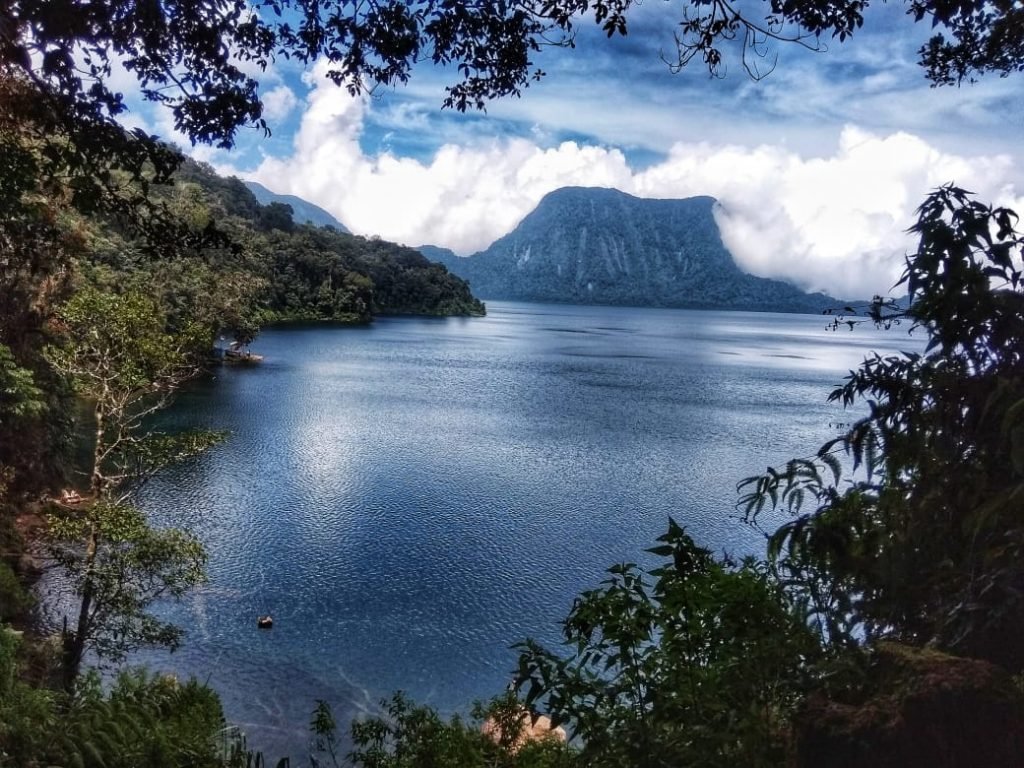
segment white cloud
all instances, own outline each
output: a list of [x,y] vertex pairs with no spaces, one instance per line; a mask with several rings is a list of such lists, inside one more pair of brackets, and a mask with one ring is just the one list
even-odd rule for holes
[[969,157],[942,153],[915,136],[899,133],[881,137],[847,126],[833,156],[804,159],[794,153],[771,147],[748,148],[677,144],[665,162],[636,176],[636,191],[643,196],[685,196],[710,193],[722,203],[716,217],[726,244],[742,268],[758,275],[784,277],[803,286],[850,298],[865,297],[888,289],[902,273],[904,255],[915,246],[906,229],[913,223],[916,209],[930,189],[951,181],[979,193],[982,199],[1021,207],[1024,199],[1017,198],[1014,183],[1020,173],[1007,156]]
[[436,242],[463,252],[476,250],[512,228],[547,191],[570,184],[629,187],[631,175],[622,152],[567,143],[547,151],[523,139],[495,140],[470,147],[444,145],[428,164],[386,153],[373,157],[364,156],[358,141],[366,111],[372,103],[353,97],[324,80],[322,64],[309,81],[314,84],[290,159],[268,158],[248,175],[276,191],[299,195],[327,208],[354,231],[413,244]]
[[254,171],[239,174],[259,181],[275,191],[299,195],[330,210],[355,232],[412,244],[433,243],[466,253],[481,249],[512,229],[547,192],[566,185],[614,187],[644,197],[716,196],[721,204],[716,216],[725,242],[743,268],[758,275],[788,278],[806,288],[822,289],[841,297],[866,297],[892,286],[902,270],[903,255],[914,246],[905,231],[928,190],[951,180],[978,193],[983,199],[1023,209],[1021,170],[1005,155],[972,156],[947,153],[906,131],[880,135],[847,126],[832,150],[811,157],[777,145],[751,146],[704,142],[677,142],[663,161],[643,171],[633,171],[619,149],[568,142],[546,149],[527,139],[495,139],[463,146],[443,145],[427,163],[386,153],[370,156],[361,151],[358,137],[373,102],[354,98],[325,80],[321,65],[306,81],[312,86],[290,158],[266,158]]
[[299,100],[291,89],[283,84],[262,95],[262,99],[264,110],[264,117],[271,121],[283,120],[299,105]]
[[374,116],[379,125],[402,131],[424,131],[430,129],[430,122],[426,106],[417,102],[401,102],[386,107]]

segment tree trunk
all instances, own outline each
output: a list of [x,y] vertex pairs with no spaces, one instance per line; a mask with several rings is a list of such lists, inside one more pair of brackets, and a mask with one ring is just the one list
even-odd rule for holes
[[[93,572],[99,541],[99,536],[95,517],[89,520],[89,527],[83,564],[83,575],[81,599],[76,627],[73,633],[65,628],[63,638],[62,681],[64,689],[68,694],[72,693],[79,674],[89,628],[89,615],[94,597]],[[104,481],[101,469],[101,458],[105,449],[104,435],[105,421],[103,407],[98,403],[95,409],[96,428],[95,433],[94,460],[90,480],[91,501],[87,514],[91,514],[94,505],[99,503],[103,491]]]
[[105,424],[105,413],[101,403],[102,397],[97,402],[94,413],[95,417],[94,456],[93,465],[90,477],[90,490],[93,498],[97,500],[103,488],[104,482],[101,465],[103,454],[106,449],[104,438]]
[[75,631],[71,634],[65,629],[63,639],[63,686],[65,691],[71,695],[78,677],[85,649],[85,645],[89,627],[89,616],[92,605],[94,590],[92,580],[92,573],[98,546],[98,534],[96,524],[93,520],[90,525],[84,560],[84,570],[81,602]]

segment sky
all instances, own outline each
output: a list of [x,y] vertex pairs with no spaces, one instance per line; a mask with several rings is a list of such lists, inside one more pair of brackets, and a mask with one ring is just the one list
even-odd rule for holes
[[829,41],[822,52],[779,43],[772,53],[773,71],[756,82],[732,59],[723,78],[711,78],[699,60],[675,75],[665,62],[683,6],[674,0],[648,0],[632,10],[628,36],[610,40],[585,21],[575,49],[545,48],[534,60],[548,75],[517,97],[492,102],[484,113],[440,108],[451,74],[426,65],[416,68],[409,85],[354,98],[327,80],[321,62],[306,69],[285,61],[258,75],[272,137],[246,129],[232,151],[192,146],[174,131],[169,115],[138,106],[130,119],[179,144],[221,172],[258,181],[277,193],[297,195],[330,211],[356,234],[380,237],[409,245],[434,244],[469,256],[510,231],[549,192],[565,185],[611,187],[645,198],[716,197],[716,217],[725,243],[742,269],[847,299],[885,293],[897,280],[914,240],[906,231],[927,191],[950,181],[976,192],[983,201],[1024,209],[1024,151],[1019,140],[1024,118],[1021,78],[986,77],[965,87],[930,88],[915,53],[931,30],[905,16],[901,3],[870,8],[863,28],[844,44]]

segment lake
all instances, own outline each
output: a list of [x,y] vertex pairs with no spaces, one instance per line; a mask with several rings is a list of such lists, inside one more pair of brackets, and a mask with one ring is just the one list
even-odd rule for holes
[[[352,715],[378,710],[378,701],[398,688],[448,714],[504,690],[516,660],[510,644],[529,636],[554,644],[574,594],[597,584],[612,563],[640,559],[673,515],[701,545],[735,554],[763,551],[763,537],[740,522],[735,508],[737,480],[817,449],[851,415],[825,401],[828,394],[869,352],[921,346],[901,331],[828,331],[821,316],[493,303],[486,318],[381,318],[370,327],[295,327],[266,330],[253,348],[266,362],[250,368],[227,367],[182,396],[167,417],[174,424],[230,430],[229,439],[198,460],[164,475],[145,488],[142,505],[159,520],[184,522],[199,533],[209,549],[209,583],[166,612],[189,629],[184,647],[175,654],[145,653],[139,658],[156,667],[207,680],[221,693],[228,716],[271,756],[304,754],[310,713],[317,698],[329,701],[345,731]],[[257,630],[256,617],[272,613],[274,629]]]

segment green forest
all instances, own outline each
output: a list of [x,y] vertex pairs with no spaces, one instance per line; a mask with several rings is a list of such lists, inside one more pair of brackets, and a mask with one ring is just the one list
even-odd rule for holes
[[291,208],[283,204],[260,205],[239,179],[219,177],[211,168],[184,159],[167,184],[147,187],[147,204],[158,207],[162,215],[189,231],[197,246],[168,258],[153,253],[138,237],[109,221],[83,220],[77,223],[88,243],[76,263],[75,279],[106,291],[116,285],[144,293],[157,285],[169,295],[156,297],[174,323],[189,317],[224,335],[248,344],[265,324],[298,321],[370,322],[376,314],[462,315],[484,313],[483,305],[472,297],[465,283],[411,249],[378,239],[369,239],[293,222]]
[[[255,79],[237,66],[236,54],[258,67],[276,56],[328,60],[353,93],[405,82],[421,58],[450,66],[446,106],[462,110],[522,91],[537,76],[529,58],[544,42],[571,44],[573,26],[591,18],[610,36],[626,34],[629,0],[467,5],[429,0],[355,5],[269,2],[267,22],[242,0],[213,4],[48,2],[7,3],[0,25],[0,759],[2,768],[171,766],[242,768],[290,764],[249,750],[209,687],[122,666],[132,650],[180,645],[183,631],[149,612],[155,601],[183,596],[205,578],[205,551],[189,530],[154,527],[134,501],[152,476],[226,438],[213,432],[162,433],[147,426],[184,385],[208,369],[211,348],[221,335],[246,345],[267,322],[302,321],[366,322],[381,313],[480,314],[467,285],[406,247],[294,224],[285,205],[260,206],[238,179],[223,179],[145,132],[122,127],[123,97],[107,84],[112,55],[125,58],[145,97],[171,112],[177,128],[198,142],[228,147],[241,126],[266,127]],[[865,316],[836,315],[834,324],[867,322],[913,330],[928,342],[924,353],[867,358],[830,397],[864,413],[843,432],[786,464],[738,483],[739,506],[748,524],[765,526],[770,512],[784,512],[786,522],[768,530],[765,556],[735,561],[704,549],[672,520],[650,550],[659,566],[615,565],[597,588],[579,595],[563,625],[565,645],[553,649],[522,639],[515,690],[452,720],[396,694],[378,716],[339,725],[324,702],[309,701],[311,755],[290,765],[421,766],[1016,766],[1024,749],[1024,301],[1018,216],[951,185],[936,189],[920,206],[902,282],[910,307],[877,300]],[[939,30],[921,50],[921,65],[935,84],[965,83],[987,72],[1010,77],[1024,65],[1020,3],[913,1],[906,24],[926,20]],[[679,48],[679,67],[695,59],[718,71],[722,41],[753,30],[788,28],[844,41],[863,25],[863,2],[768,4],[766,19],[744,17],[725,3],[695,3]],[[31,626],[32,581],[42,563],[59,571],[74,593],[62,626],[51,636]],[[572,738],[527,738],[539,713]],[[72,463],[85,466],[77,498],[57,496],[70,483]],[[88,666],[91,657],[121,670],[106,683]],[[73,458],[75,435],[88,434],[89,456]]]

